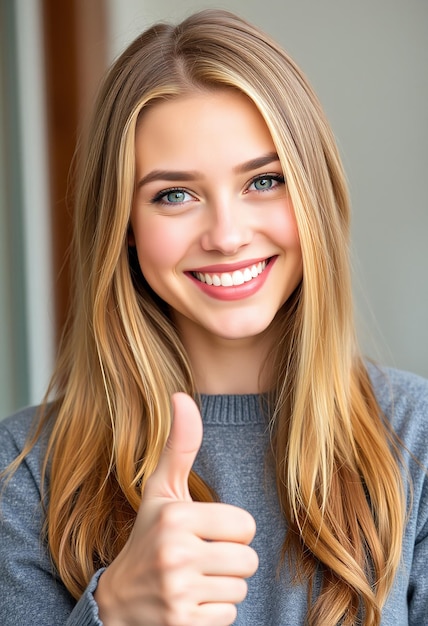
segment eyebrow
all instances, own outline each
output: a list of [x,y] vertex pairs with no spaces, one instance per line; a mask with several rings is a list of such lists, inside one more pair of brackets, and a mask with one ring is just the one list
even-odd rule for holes
[[[192,170],[187,171],[175,170],[153,170],[143,177],[137,184],[137,188],[140,188],[145,185],[154,181],[173,181],[177,180],[184,181],[191,181],[203,177],[200,172]],[[255,170],[275,162],[279,162],[279,158],[277,152],[269,152],[269,153],[240,164],[233,168],[233,171],[238,174],[245,173]]]
[[237,173],[246,173],[265,166],[275,162],[279,162],[279,155],[275,152],[270,152],[265,155],[252,159],[242,164],[235,167],[234,170]]

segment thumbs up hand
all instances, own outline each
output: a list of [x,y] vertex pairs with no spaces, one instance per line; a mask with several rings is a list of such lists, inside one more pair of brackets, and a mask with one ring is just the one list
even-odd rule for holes
[[138,514],[129,539],[123,550],[101,576],[95,596],[104,626],[229,626],[236,618],[236,605],[246,597],[247,589],[246,578],[254,574],[258,565],[257,555],[249,545],[255,533],[255,522],[249,513],[234,506],[218,503],[200,503],[192,501],[188,489],[188,477],[202,440],[202,421],[197,406],[189,396],[180,392],[173,396],[174,419],[170,435],[155,471],[147,482]]

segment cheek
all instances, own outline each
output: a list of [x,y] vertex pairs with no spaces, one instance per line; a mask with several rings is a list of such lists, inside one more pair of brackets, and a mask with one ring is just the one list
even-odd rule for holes
[[166,269],[172,269],[179,261],[184,253],[184,242],[179,229],[174,227],[174,224],[165,224],[163,219],[153,219],[151,220],[144,220],[133,224],[133,232],[140,266],[141,270],[148,280],[151,274],[152,275]]
[[292,249],[300,253],[300,239],[297,224],[291,203],[287,203],[286,211],[284,209],[284,205],[279,206],[273,213],[270,222],[270,234],[272,238],[281,248]]

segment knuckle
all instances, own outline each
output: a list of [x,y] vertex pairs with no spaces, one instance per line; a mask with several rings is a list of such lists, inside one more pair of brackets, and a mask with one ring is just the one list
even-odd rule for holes
[[193,623],[191,614],[188,607],[182,603],[172,605],[166,608],[163,621],[164,626],[188,626]]
[[174,551],[171,545],[164,543],[162,543],[158,548],[156,555],[156,568],[161,572],[167,571],[174,566]]
[[158,547],[157,564],[159,570],[166,572],[178,569],[188,564],[191,559],[191,555],[188,549],[184,544],[177,542],[165,542]]
[[159,511],[158,519],[158,523],[161,530],[167,530],[180,528],[184,525],[186,517],[186,513],[184,507],[179,503],[173,503],[165,504]]
[[161,595],[164,599],[165,610],[167,615],[171,615],[176,613],[180,604],[186,599],[187,593],[187,588],[182,576],[170,574],[161,578],[160,585],[160,589]]

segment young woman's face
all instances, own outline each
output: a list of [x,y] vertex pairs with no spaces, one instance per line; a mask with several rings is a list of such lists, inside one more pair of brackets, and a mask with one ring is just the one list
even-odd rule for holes
[[203,92],[156,104],[143,114],[136,133],[136,191],[132,213],[130,243],[136,246],[141,270],[153,290],[169,305],[179,330],[183,336],[204,335],[209,339],[220,338],[230,340],[252,338],[266,331],[281,306],[285,303],[302,278],[302,257],[293,210],[273,141],[262,117],[253,103],[239,92],[225,91]]

